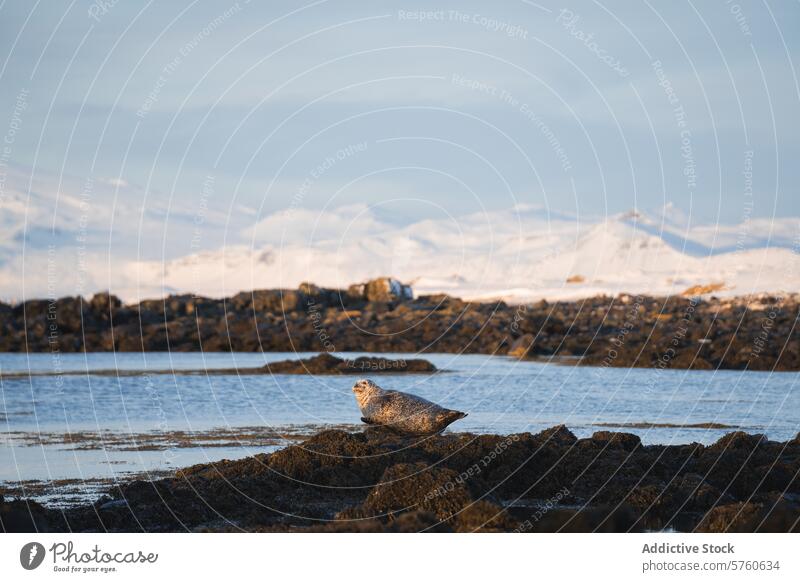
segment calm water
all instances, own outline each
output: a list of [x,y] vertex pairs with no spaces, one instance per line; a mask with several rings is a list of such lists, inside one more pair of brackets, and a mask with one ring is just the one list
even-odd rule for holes
[[[181,449],[175,458],[166,458],[162,451],[83,451],[67,445],[28,446],[15,443],[14,435],[24,432],[72,433],[78,431],[160,432],[178,430],[201,431],[219,427],[310,425],[358,423],[360,415],[351,391],[355,377],[264,376],[160,374],[128,376],[91,374],[99,370],[179,370],[262,366],[266,362],[313,354],[273,354],[128,353],[120,354],[62,355],[58,362],[49,354],[0,354],[0,430],[5,439],[0,448],[0,481],[111,476],[126,472],[182,466],[215,459],[242,457],[266,450],[240,447]],[[452,427],[459,431],[506,433],[540,430],[563,422],[579,436],[589,436],[600,424],[653,423],[679,425],[715,422],[764,433],[774,440],[793,438],[800,428],[799,374],[725,371],[703,372],[603,369],[525,362],[499,357],[442,354],[425,356],[446,372],[435,376],[395,375],[375,378],[384,387],[410,391],[441,404],[469,412],[469,416]],[[620,428],[640,435],[645,443],[713,442],[731,429],[666,428]],[[81,375],[8,377],[18,372],[52,372],[81,371]]]

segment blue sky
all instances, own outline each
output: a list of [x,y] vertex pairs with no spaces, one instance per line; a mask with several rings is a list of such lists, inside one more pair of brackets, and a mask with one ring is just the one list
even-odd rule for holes
[[[32,190],[46,201],[64,193],[78,197],[90,178],[92,205],[130,208],[116,223],[142,221],[142,209],[169,227],[201,218],[207,232],[199,246],[211,249],[235,239],[267,214],[292,208],[320,209],[358,203],[387,205],[396,221],[436,218],[529,203],[580,216],[614,214],[633,208],[656,209],[671,201],[695,221],[737,223],[745,217],[800,216],[799,178],[800,100],[796,67],[800,5],[796,2],[567,2],[554,4],[513,1],[499,3],[271,2],[38,2],[6,0],[0,9],[0,130],[14,130],[3,170],[5,189]],[[64,207],[53,205],[54,225]],[[119,244],[147,244],[140,238]]]

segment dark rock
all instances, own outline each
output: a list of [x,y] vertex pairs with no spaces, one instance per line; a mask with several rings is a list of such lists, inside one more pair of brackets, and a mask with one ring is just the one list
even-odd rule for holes
[[767,442],[766,436],[762,434],[749,434],[741,431],[737,431],[726,434],[722,437],[708,449],[711,451],[723,451],[727,450],[736,451],[751,451],[761,444]]
[[432,513],[425,511],[410,511],[401,514],[391,521],[377,519],[365,516],[364,511],[359,508],[345,510],[337,514],[333,522],[324,526],[309,528],[310,531],[325,532],[370,533],[407,533],[430,532],[453,532],[447,523],[440,520]]
[[126,500],[112,500],[101,503],[97,506],[100,511],[106,511],[115,509],[126,508],[128,505]]
[[634,434],[608,431],[598,431],[592,434],[591,440],[602,445],[610,447],[618,447],[627,451],[631,451],[640,446],[641,442],[640,437]]
[[732,497],[727,493],[723,493],[720,489],[709,483],[699,474],[690,473],[685,475],[677,481],[676,486],[677,491],[675,496],[680,503],[680,509],[697,512],[706,511],[718,504],[724,503],[732,501]]
[[93,296],[90,301],[89,304],[92,310],[100,314],[108,314],[108,313],[118,309],[122,306],[121,300],[117,297],[106,292],[104,293],[98,293]]
[[50,531],[47,512],[41,505],[34,501],[19,500],[7,502],[0,497],[0,529],[5,533],[42,533]]
[[286,360],[268,364],[262,368],[264,372],[281,374],[341,375],[345,374],[414,373],[432,373],[437,371],[436,367],[428,361],[419,359],[408,360],[402,359],[391,359],[376,357],[360,357],[353,359],[341,359],[326,352],[308,359]]
[[574,533],[592,533],[603,532],[607,533],[636,532],[643,531],[638,515],[630,506],[624,504],[612,506],[585,507],[580,509],[554,509],[546,513],[541,517],[522,521],[515,531],[523,533],[543,533],[547,532]]
[[571,445],[578,441],[577,437],[563,424],[542,431],[535,436],[536,439],[546,444],[550,443],[562,445]]
[[504,508],[490,502],[483,500],[469,504],[457,514],[455,522],[455,529],[459,532],[507,532],[512,531],[518,527],[520,524],[510,517]]
[[316,285],[312,283],[308,282],[302,282],[298,288],[299,292],[304,295],[311,296],[318,296],[322,294],[322,289]]
[[370,493],[363,505],[364,509],[377,516],[392,518],[397,514],[412,510],[430,511],[441,521],[449,520],[473,500],[467,489],[459,479],[459,474],[451,470],[428,466],[423,463],[394,465],[386,470],[380,481]]
[[752,532],[757,525],[758,517],[762,514],[763,508],[760,504],[749,502],[738,502],[715,507],[706,514],[698,526],[697,531],[708,533],[729,533]]

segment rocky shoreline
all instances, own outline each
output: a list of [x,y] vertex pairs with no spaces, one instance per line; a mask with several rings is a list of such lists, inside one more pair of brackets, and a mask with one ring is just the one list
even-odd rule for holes
[[472,303],[442,294],[413,298],[410,288],[390,279],[380,279],[345,289],[323,289],[307,283],[294,290],[256,290],[220,300],[186,295],[125,305],[115,296],[101,293],[88,300],[73,296],[56,300],[33,300],[13,306],[0,303],[0,352],[158,351],[333,352],[480,353],[549,360],[554,358],[603,367],[639,367],[711,370],[718,369],[800,371],[800,331],[795,323],[800,312],[800,295],[729,298],[675,296],[663,298],[624,295],[574,301],[513,306],[502,302]]
[[783,532],[800,530],[800,436],[786,442],[773,442],[760,435],[732,432],[712,445],[642,445],[637,435],[602,430],[580,440],[562,425],[537,434],[489,435],[450,433],[428,437],[403,437],[376,427],[361,431],[327,430],[275,452],[242,459],[193,466],[156,481],[135,481],[115,487],[95,504],[67,509],[50,509],[32,501],[0,499],[0,520],[5,531],[149,531],[313,531],[336,532],[488,531],[509,532],[617,532],[671,529],[704,532]]
[[[150,370],[142,369],[114,369],[55,371],[45,371],[0,373],[0,380],[7,379],[52,376],[83,376],[89,374],[96,376],[111,376],[116,377],[154,375],[204,375],[208,376],[231,375],[243,376],[248,375],[286,374],[293,375],[353,375],[376,374],[431,374],[444,372],[430,362],[420,358],[409,359],[401,358],[386,358],[370,356],[362,356],[354,358],[339,358],[327,352],[307,358],[294,358],[270,363],[260,367],[173,369]],[[6,420],[0,413],[0,421]]]

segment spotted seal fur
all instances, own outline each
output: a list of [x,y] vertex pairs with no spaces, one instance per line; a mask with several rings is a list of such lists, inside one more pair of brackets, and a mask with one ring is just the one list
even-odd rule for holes
[[452,423],[467,416],[467,413],[447,409],[416,395],[393,390],[384,390],[368,379],[357,381],[352,389],[362,414],[361,420],[365,423],[373,425],[381,425],[403,433],[418,435],[434,434],[440,432]]

